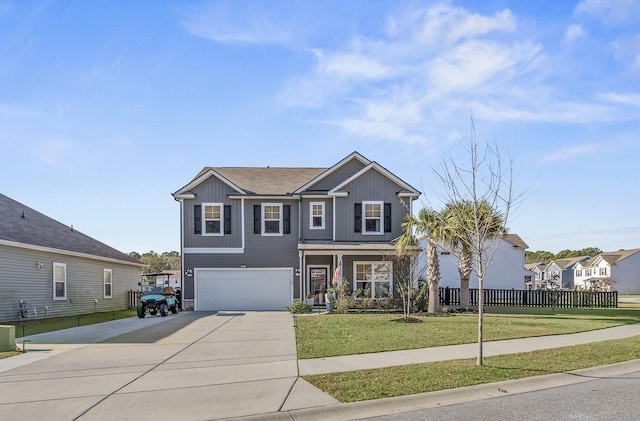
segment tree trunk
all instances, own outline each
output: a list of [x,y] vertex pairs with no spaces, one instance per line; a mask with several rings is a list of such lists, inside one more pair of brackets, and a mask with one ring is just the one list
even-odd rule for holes
[[484,304],[483,289],[483,277],[484,275],[481,271],[479,274],[479,280],[478,313],[478,347],[477,362],[477,366],[483,366],[483,309]]
[[470,302],[469,281],[472,270],[472,257],[471,253],[466,252],[463,250],[459,258],[459,263],[458,267],[460,279],[460,307],[465,308],[465,309],[469,308]]
[[439,261],[436,241],[435,243],[430,237],[428,240],[428,253],[427,276],[429,287],[429,294],[428,313],[431,314],[437,313],[440,309],[439,287],[440,273]]

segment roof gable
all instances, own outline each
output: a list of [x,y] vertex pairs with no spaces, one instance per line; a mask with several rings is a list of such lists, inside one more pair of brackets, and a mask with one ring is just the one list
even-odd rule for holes
[[111,259],[133,264],[144,265],[142,262],[125,254],[78,231],[30,208],[0,193],[0,241],[10,244],[34,246],[82,254]]
[[337,172],[342,168],[346,166],[354,161],[358,162],[365,167],[372,162],[357,152],[354,152],[349,155],[331,167],[327,169],[317,176],[310,180],[295,191],[300,194],[306,190],[313,190],[312,187],[317,184],[326,179]]
[[417,198],[420,194],[420,192],[407,183],[405,182],[382,166],[375,162],[372,162],[349,178],[336,186],[327,193],[330,195],[340,194],[340,191],[346,186],[369,171],[373,170],[377,171],[403,189],[397,194],[401,197],[412,197]]

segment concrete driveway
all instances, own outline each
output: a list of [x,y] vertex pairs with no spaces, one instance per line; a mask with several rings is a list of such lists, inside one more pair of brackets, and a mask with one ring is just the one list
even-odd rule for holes
[[264,414],[292,409],[335,404],[335,400],[317,390],[298,377],[293,317],[288,312],[224,312],[218,313],[184,312],[167,318],[153,317],[111,322],[104,325],[105,329],[128,331],[95,344],[95,334],[99,334],[101,325],[30,337],[26,354],[8,359],[14,362],[0,362],[0,419],[106,420],[111,419],[129,420],[152,419],[208,420]]

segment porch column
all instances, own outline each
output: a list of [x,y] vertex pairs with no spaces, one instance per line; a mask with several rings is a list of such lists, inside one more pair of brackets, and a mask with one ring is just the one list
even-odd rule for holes
[[305,279],[305,255],[303,251],[299,251],[299,269],[300,273],[299,278],[299,295],[300,293],[299,299],[304,302],[304,297],[306,297],[306,292],[304,291]]

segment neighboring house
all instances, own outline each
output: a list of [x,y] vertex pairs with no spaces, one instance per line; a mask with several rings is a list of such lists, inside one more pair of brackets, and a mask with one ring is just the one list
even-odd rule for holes
[[394,294],[394,281],[405,272],[405,265],[395,260],[393,240],[402,234],[402,222],[421,193],[380,165],[355,152],[329,168],[269,168],[206,167],[186,185],[172,195],[181,204],[181,250],[183,274],[183,301],[185,307],[197,310],[282,310],[295,299],[302,299],[311,294],[317,304],[322,304],[326,290],[334,277],[338,282],[347,281],[351,289],[370,289],[375,297]]
[[594,290],[615,290],[622,294],[640,294],[640,248],[629,250],[622,250],[615,252],[608,252],[602,253],[586,261],[576,263],[574,267],[574,285],[577,289]]
[[544,281],[540,284],[540,288],[545,289],[572,289],[574,285],[574,267],[576,263],[585,261],[590,259],[590,256],[581,256],[576,257],[552,260],[544,269]]
[[[525,269],[524,253],[528,246],[517,234],[507,234],[499,242],[484,278],[483,289],[523,289],[530,275],[529,271]],[[458,258],[446,248],[438,245],[441,278],[439,286],[460,288],[460,278],[458,270]],[[426,252],[428,239],[423,236],[418,239],[419,248],[426,251],[420,255],[418,267],[422,272],[421,278],[426,279]],[[478,276],[472,272],[469,282],[469,288],[478,288]],[[492,250],[495,243],[490,243],[486,250]]]
[[20,301],[24,301],[27,318],[74,315],[94,312],[126,309],[128,305],[128,291],[136,288],[145,265],[139,261],[44,215],[0,193],[0,292],[0,321],[18,320],[20,315]]
[[545,279],[545,269],[547,264],[543,262],[533,263],[525,264],[525,269],[531,272],[531,278],[529,282],[525,282],[525,288],[528,289],[533,289],[533,290],[541,288],[542,283]]

